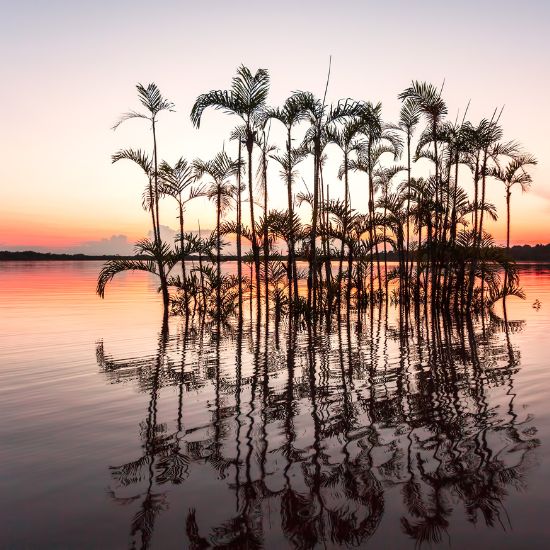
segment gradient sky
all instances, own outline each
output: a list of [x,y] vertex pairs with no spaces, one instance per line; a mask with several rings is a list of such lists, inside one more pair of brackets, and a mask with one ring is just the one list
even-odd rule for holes
[[[550,3],[546,0],[485,0],[450,2],[423,0],[346,1],[265,1],[118,1],[2,0],[0,35],[2,77],[0,143],[2,158],[0,206],[0,249],[29,249],[124,253],[132,242],[149,231],[149,216],[140,207],[144,178],[131,163],[111,165],[110,154],[123,147],[150,147],[148,128],[142,121],[129,121],[115,132],[110,129],[120,113],[137,106],[135,83],[154,81],[176,105],[177,113],[161,114],[159,134],[160,156],[171,162],[181,156],[208,159],[221,149],[236,119],[215,111],[207,112],[200,130],[193,129],[188,114],[197,95],[210,89],[227,88],[238,64],[269,69],[272,80],[269,104],[279,105],[291,91],[301,89],[323,95],[329,55],[333,60],[328,99],[334,101],[344,96],[383,102],[385,120],[395,120],[399,110],[398,93],[414,79],[445,83],[444,94],[452,120],[471,101],[468,118],[475,122],[484,116],[490,118],[495,108],[506,105],[501,119],[506,139],[518,139],[540,162],[532,172],[535,184],[528,195],[515,188],[512,200],[512,242],[517,243],[550,243],[550,184],[549,111]],[[200,216],[202,228],[213,227],[214,206],[200,199],[187,212],[187,228],[194,229]],[[500,243],[504,238],[504,188],[491,183],[488,198],[498,206],[501,219],[489,228]],[[355,206],[366,209],[365,182],[357,175],[350,184]],[[284,184],[272,178],[271,192],[274,207],[285,207]],[[176,228],[175,207],[168,201],[162,206],[162,223]],[[334,166],[328,168],[325,181],[332,181],[331,194],[342,187],[333,174],[339,155],[333,150]],[[310,164],[304,163],[303,178],[311,180]],[[272,135],[282,147],[282,137],[275,128]]]

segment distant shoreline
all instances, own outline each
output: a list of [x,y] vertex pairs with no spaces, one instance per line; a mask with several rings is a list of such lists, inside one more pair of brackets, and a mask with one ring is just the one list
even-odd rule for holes
[[[0,251],[0,261],[106,261],[114,259],[150,259],[142,256],[132,255],[127,256],[123,255],[96,255],[74,254],[44,253],[43,252],[27,251]],[[532,262],[550,262],[550,243],[545,245],[538,244],[534,246],[526,245],[518,245],[511,247],[510,252],[512,257],[515,261]],[[387,261],[398,261],[397,254],[392,251],[387,254]],[[221,261],[235,261],[238,259],[236,255],[221,256]],[[271,256],[272,259],[286,260],[288,257],[284,256]],[[185,260],[198,260],[198,256],[192,255]],[[384,255],[381,251],[380,257],[384,260]],[[304,260],[304,258],[298,258],[298,260]]]

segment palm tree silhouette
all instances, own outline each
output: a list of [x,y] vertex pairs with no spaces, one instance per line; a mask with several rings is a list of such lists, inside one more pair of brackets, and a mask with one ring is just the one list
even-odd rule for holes
[[526,154],[518,156],[512,159],[505,167],[497,166],[490,170],[489,175],[496,179],[504,184],[506,193],[507,222],[506,243],[506,249],[509,250],[510,246],[510,208],[511,196],[513,187],[519,185],[523,192],[528,191],[532,182],[532,176],[526,172],[525,167],[538,164],[534,156]]
[[245,136],[248,159],[247,163],[250,212],[252,235],[252,246],[255,264],[258,299],[260,291],[260,259],[255,226],[252,174],[252,153],[258,124],[264,110],[269,89],[269,75],[266,69],[258,69],[254,75],[249,69],[242,64],[237,70],[237,75],[233,78],[231,90],[214,90],[199,96],[195,102],[191,112],[191,120],[198,129],[205,109],[212,107],[238,116],[243,120],[245,127]]
[[160,196],[169,196],[175,199],[178,205],[179,233],[177,237],[179,240],[179,253],[181,257],[182,278],[185,302],[187,305],[187,285],[185,284],[186,274],[184,249],[185,250],[184,242],[185,237],[184,232],[184,213],[186,204],[192,200],[205,195],[203,186],[194,186],[196,179],[193,168],[184,158],[179,158],[173,166],[164,161],[160,164],[160,176],[161,180],[160,191]]
[[[117,129],[119,125],[128,120],[137,118],[148,120],[151,124],[153,143],[152,163],[149,163],[149,184],[150,188],[149,197],[152,215],[154,239],[157,248],[161,249],[161,242],[159,212],[159,196],[160,198],[158,163],[157,140],[156,128],[158,115],[163,111],[174,111],[174,104],[162,96],[160,91],[156,84],[150,83],[146,87],[141,84],[137,84],[138,99],[147,112],[143,113],[134,110],[124,113],[114,125],[112,129]],[[160,280],[164,307],[166,311],[169,304],[169,296],[166,276],[162,263],[159,258],[158,265],[158,273]],[[113,158],[113,162],[119,159]]]
[[[267,108],[264,116],[268,119],[272,119],[280,121],[284,125],[286,132],[285,155],[272,155],[272,158],[278,162],[281,166],[282,170],[281,176],[286,180],[289,218],[292,221],[294,214],[294,199],[292,188],[295,178],[295,174],[294,170],[298,163],[304,158],[305,154],[301,149],[293,148],[292,141],[292,128],[306,118],[306,112],[302,109],[303,105],[299,102],[295,96],[290,96],[285,102],[281,108]],[[289,278],[289,293],[293,290],[296,297],[298,293],[298,289],[296,271],[297,273],[295,254],[295,238],[291,233],[290,235],[288,251],[289,259],[288,279]],[[292,301],[291,294],[289,294],[289,300]],[[290,282],[293,278],[293,287]]]
[[210,161],[203,161],[198,159],[193,162],[194,173],[196,178],[200,178],[207,176],[211,179],[206,193],[209,199],[214,200],[216,205],[216,258],[218,283],[216,287],[218,308],[221,304],[221,221],[222,214],[230,207],[232,199],[235,193],[235,185],[231,182],[232,178],[236,175],[239,169],[239,165],[238,161],[233,161],[223,150]]
[[296,103],[296,109],[304,113],[304,117],[310,125],[304,138],[303,146],[313,155],[314,165],[312,212],[312,217],[310,239],[310,263],[308,279],[308,303],[312,304],[313,312],[317,311],[317,282],[318,278],[317,267],[317,252],[316,245],[319,214],[319,199],[321,184],[321,166],[323,149],[328,144],[327,135],[327,129],[334,123],[350,117],[357,116],[362,113],[361,107],[356,101],[348,100],[342,100],[333,107],[328,107],[325,103],[325,98],[321,101],[310,92],[299,91],[292,95],[290,100]]
[[405,277],[408,278],[409,270],[408,264],[409,260],[410,236],[410,209],[411,177],[411,143],[414,132],[420,120],[418,106],[414,101],[405,100],[400,110],[399,121],[395,127],[405,133],[405,137],[407,154],[407,194],[406,217],[406,247],[407,255],[406,262]]

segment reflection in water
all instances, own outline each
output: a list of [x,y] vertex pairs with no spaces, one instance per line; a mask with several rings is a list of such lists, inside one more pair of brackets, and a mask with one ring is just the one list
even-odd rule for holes
[[[149,396],[144,420],[140,422],[141,456],[123,465],[111,466],[111,499],[134,510],[130,527],[131,547],[149,547],[159,516],[179,494],[174,489],[198,476],[201,494],[183,517],[187,539],[181,545],[191,548],[260,548],[268,543],[299,548],[364,545],[377,530],[385,514],[390,514],[404,537],[419,545],[447,540],[454,512],[460,508],[469,522],[508,530],[512,521],[506,510],[506,495],[513,489],[526,488],[526,473],[538,442],[532,420],[520,406],[513,378],[520,368],[520,353],[514,346],[514,332],[522,330],[522,324],[495,315],[456,322],[447,317],[382,307],[362,316],[334,320],[331,327],[299,326],[287,320],[269,328],[250,321],[239,327],[216,323],[193,326],[185,322],[170,334],[166,323],[161,327],[155,354],[123,360],[112,357],[100,342],[97,348],[98,363],[111,383],[132,383]],[[171,387],[177,392],[174,410],[163,409],[171,420],[159,421],[161,389]],[[400,491],[400,509],[388,505],[388,491]],[[229,490],[233,504],[218,499]]]

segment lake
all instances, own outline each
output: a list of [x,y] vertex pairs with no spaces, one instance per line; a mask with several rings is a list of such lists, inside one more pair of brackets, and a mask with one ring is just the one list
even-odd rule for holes
[[458,325],[450,318],[403,312],[391,304],[333,322],[331,329],[286,323],[259,325],[247,318],[242,326],[192,325],[175,316],[164,327],[156,282],[146,274],[121,274],[107,289],[105,301],[93,294],[101,262],[0,262],[0,548],[348,548],[414,548],[434,546],[461,548],[547,548],[550,540],[550,318],[550,265],[521,265],[521,283],[527,299],[508,298],[505,323],[501,304],[489,316],[472,317]]

